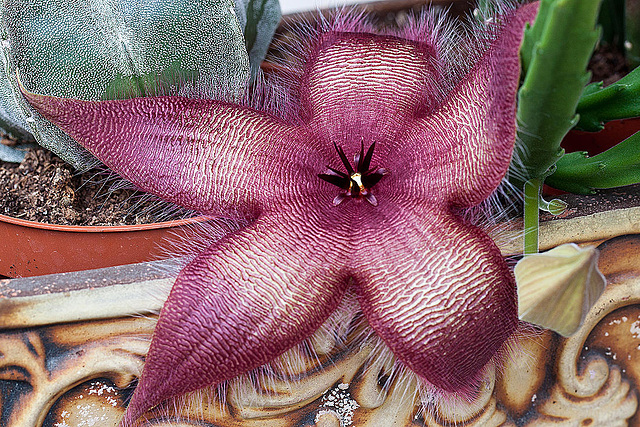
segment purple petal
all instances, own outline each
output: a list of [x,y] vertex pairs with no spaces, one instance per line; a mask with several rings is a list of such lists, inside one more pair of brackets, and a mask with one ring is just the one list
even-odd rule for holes
[[[383,139],[393,139],[403,127],[407,119],[422,111],[433,109],[439,76],[433,63],[435,53],[433,48],[427,44],[401,40],[395,37],[350,33],[328,33],[321,37],[311,55],[302,84],[302,101],[312,133],[324,144],[334,142],[340,145],[347,143],[345,151],[356,152],[363,140],[366,146]],[[355,135],[359,136],[355,142]]]
[[[124,425],[130,424],[152,407],[169,398],[208,386],[217,384],[265,364],[311,335],[337,307],[347,286],[343,261],[346,257],[331,236],[307,225],[302,225],[283,214],[268,218],[262,218],[245,230],[233,234],[212,246],[192,262],[181,272],[161,313],[141,379],[127,410]],[[326,247],[337,248],[328,253]]]
[[111,101],[86,101],[59,98],[24,92],[24,96],[35,109],[90,151],[108,166],[142,190],[155,194],[168,201],[208,214],[218,214],[233,211],[253,211],[253,204],[266,194],[265,187],[282,182],[283,163],[273,161],[273,157],[295,159],[292,153],[285,153],[285,144],[272,142],[287,139],[287,128],[268,116],[250,109],[210,100],[199,100],[175,97],[139,98]]
[[434,113],[415,124],[407,139],[406,150],[418,153],[419,158],[414,161],[426,168],[429,178],[415,184],[424,190],[425,198],[445,200],[459,207],[470,207],[486,199],[498,186],[505,174],[510,163],[516,135],[516,95],[519,83],[520,63],[518,54],[525,24],[534,20],[538,5],[534,3],[523,6],[501,18],[504,23],[496,39],[483,57],[448,96],[447,101]]
[[369,218],[367,230],[359,239],[354,267],[359,300],[370,325],[386,343],[397,357],[413,371],[434,385],[448,391],[466,390],[472,386],[480,371],[496,353],[515,329],[518,324],[515,281],[500,252],[491,239],[480,230],[446,213],[430,210],[414,211],[385,208],[384,221],[377,215]]

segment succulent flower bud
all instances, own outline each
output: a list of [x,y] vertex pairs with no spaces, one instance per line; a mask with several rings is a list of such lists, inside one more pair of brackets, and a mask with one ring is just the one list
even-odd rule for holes
[[597,268],[598,252],[595,247],[582,248],[575,244],[564,244],[546,252],[529,255],[519,261],[515,268],[515,275],[518,288],[519,315],[520,319],[552,330],[564,336],[570,336],[580,327],[588,312],[602,293],[606,283],[605,278]]

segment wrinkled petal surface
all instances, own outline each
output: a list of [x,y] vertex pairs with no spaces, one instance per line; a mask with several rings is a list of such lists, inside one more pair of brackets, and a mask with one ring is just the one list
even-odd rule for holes
[[[265,364],[311,335],[337,307],[347,286],[344,256],[336,239],[321,229],[311,226],[298,228],[282,214],[262,218],[252,225],[214,244],[182,270],[162,311],[146,361],[143,375],[130,404],[125,421],[131,423],[151,407],[171,397],[219,383]],[[326,251],[326,247],[336,247],[335,251]]]
[[356,261],[360,267],[356,272],[357,290],[363,311],[372,327],[402,362],[429,382],[447,391],[457,391],[470,385],[483,367],[489,361],[515,329],[517,324],[516,284],[497,247],[485,233],[449,214],[435,211],[422,211],[410,212],[404,211],[388,212],[384,219],[377,217],[371,219],[359,242]]
[[284,166],[272,158],[293,158],[286,150],[291,144],[285,144],[291,137],[290,128],[275,119],[257,111],[217,101],[174,97],[155,97],[96,102],[52,97],[25,92],[26,98],[39,112],[80,143],[108,166],[142,190],[155,194],[164,199],[190,209],[209,214],[227,213],[231,210],[252,211],[261,200],[273,191],[269,188],[275,183],[288,181],[282,178]]
[[498,31],[498,37],[480,60],[460,82],[447,97],[447,101],[436,111],[414,123],[407,137],[405,150],[417,153],[415,161],[422,167],[427,177],[414,184],[416,192],[431,200],[443,199],[460,207],[471,207],[486,199],[499,185],[507,170],[511,160],[516,134],[516,95],[519,83],[520,67],[518,52],[522,39],[525,23],[534,21],[538,4],[533,2],[503,16],[504,24]]
[[[412,42],[389,36],[375,36],[371,34],[329,33],[319,40],[311,56],[303,84],[303,107],[317,147],[321,150],[331,149],[333,142],[340,144],[359,144],[363,138],[366,146],[383,139],[397,143],[401,142],[395,139],[405,128],[411,119],[420,112],[433,108],[437,98],[439,75],[434,64],[435,50],[428,44]],[[358,136],[354,142],[354,132]]]

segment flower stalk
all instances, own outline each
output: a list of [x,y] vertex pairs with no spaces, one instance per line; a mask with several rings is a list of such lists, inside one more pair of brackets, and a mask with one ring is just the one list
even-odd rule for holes
[[524,225],[525,229],[524,234],[524,248],[523,252],[525,255],[537,253],[539,249],[539,212],[540,206],[539,204],[541,188],[541,181],[537,179],[531,179],[525,183],[524,188],[525,195],[524,202]]

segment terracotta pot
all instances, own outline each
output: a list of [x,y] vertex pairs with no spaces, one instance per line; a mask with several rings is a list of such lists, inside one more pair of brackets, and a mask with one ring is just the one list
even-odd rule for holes
[[[192,395],[184,404],[161,406],[149,412],[149,427],[212,425],[223,427],[302,426],[416,427],[457,425],[485,427],[503,425],[536,427],[558,425],[587,426],[640,425],[637,396],[640,391],[640,207],[619,205],[616,201],[638,200],[640,185],[625,195],[566,196],[571,208],[564,218],[547,218],[541,224],[541,243],[547,248],[568,242],[598,245],[601,252],[599,267],[608,280],[607,289],[590,311],[582,327],[568,339],[547,331],[520,333],[505,356],[485,370],[483,387],[467,401],[431,399],[428,411],[423,412],[416,391],[416,380],[412,375],[390,375],[394,359],[374,335],[362,334],[369,326],[345,327],[356,314],[351,310],[336,313],[305,347],[293,349],[254,378],[246,376],[235,379],[220,398],[215,391]],[[156,317],[147,315],[158,311],[174,280],[162,269],[143,264],[74,273],[0,281],[0,396],[0,424],[7,427],[73,425],[117,426],[140,373],[153,329]],[[513,253],[522,245],[502,231],[504,240],[498,242],[504,255]]]
[[193,225],[206,221],[207,217],[198,217],[181,220],[139,225],[117,226],[73,226],[48,224],[28,221],[0,215],[0,275],[11,277],[26,277],[115,266],[155,260],[165,258],[162,254],[159,245],[167,239],[189,233]]
[[591,157],[607,150],[640,130],[640,117],[628,119],[611,121],[606,124],[604,129],[598,132],[587,132],[574,130],[568,133],[561,145],[566,152],[587,151]]

